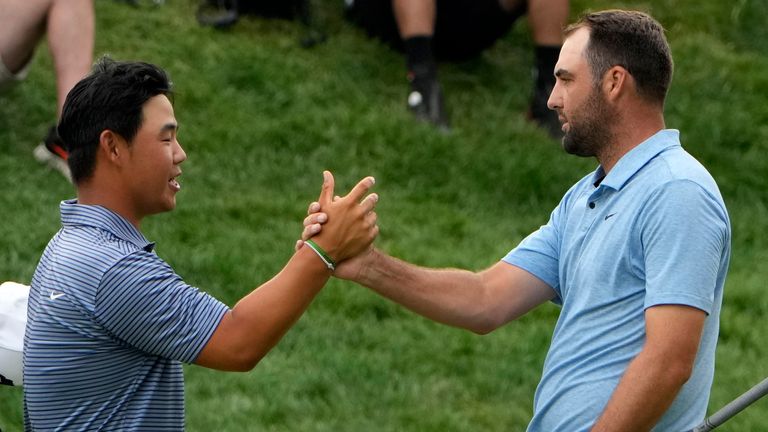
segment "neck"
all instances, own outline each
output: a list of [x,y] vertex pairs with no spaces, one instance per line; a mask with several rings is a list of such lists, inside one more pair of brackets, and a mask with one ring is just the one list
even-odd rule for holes
[[108,209],[118,214],[124,218],[135,227],[139,229],[143,217],[137,214],[135,210],[128,207],[124,204],[129,201],[125,199],[119,191],[95,186],[96,182],[91,180],[77,185],[77,199],[79,204],[88,205],[98,205]]
[[665,122],[663,116],[663,112],[657,108],[645,107],[641,107],[630,112],[625,113],[619,117],[621,120],[613,124],[621,127],[614,127],[611,141],[608,145],[604,146],[601,152],[596,156],[599,162],[607,174],[624,155],[661,130],[665,128]]

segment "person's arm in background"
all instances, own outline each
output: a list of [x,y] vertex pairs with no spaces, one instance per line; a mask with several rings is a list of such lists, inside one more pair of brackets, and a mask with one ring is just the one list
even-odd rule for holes
[[[222,319],[212,336],[196,359],[195,364],[215,369],[243,371],[252,369],[258,362],[281,338],[298,319],[333,273],[310,247],[300,247],[279,273],[239,301]],[[370,177],[361,180],[348,195],[334,200],[334,181],[330,172],[325,172],[320,201],[328,218],[323,231],[312,239],[337,263],[368,249],[378,233],[376,214],[372,211],[378,198],[374,193],[362,198],[375,181]]]

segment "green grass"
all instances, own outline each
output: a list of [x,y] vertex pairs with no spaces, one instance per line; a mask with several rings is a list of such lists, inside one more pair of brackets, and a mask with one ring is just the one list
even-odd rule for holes
[[[157,252],[188,280],[231,305],[280,269],[291,253],[307,203],[317,197],[323,168],[335,171],[339,191],[348,190],[362,175],[376,175],[381,231],[378,247],[422,265],[482,269],[496,261],[542,223],[570,185],[595,166],[595,162],[564,155],[558,144],[524,121],[532,56],[525,21],[479,59],[458,65],[441,65],[440,71],[454,128],[447,136],[413,123],[404,107],[405,84],[402,58],[341,20],[341,1],[326,1],[319,11],[329,33],[328,42],[308,51],[299,47],[300,27],[284,20],[244,19],[227,33],[199,27],[194,21],[192,0],[170,0],[160,8],[145,0],[138,10],[114,1],[97,1],[97,53],[158,63],[169,71],[176,86],[176,114],[182,126],[180,138],[188,154],[177,211],[146,220],[144,233],[158,244]],[[285,339],[252,372],[236,375],[187,366],[187,422],[189,431],[412,431],[523,430],[530,416],[533,395],[558,309],[548,304],[515,323],[482,337],[427,321],[353,284],[332,280]],[[667,107],[667,125],[681,130],[684,146],[710,169],[722,188],[733,222],[733,258],[725,295],[717,369],[710,407],[717,409],[768,374],[765,324],[768,247],[768,104],[768,36],[765,24],[768,8],[763,0],[724,2],[685,0],[623,1],[575,0],[572,7],[574,17],[585,8],[632,7],[651,11],[667,28],[677,67]],[[0,279],[29,282],[42,249],[59,226],[58,201],[73,196],[73,189],[56,174],[37,165],[30,152],[55,115],[53,71],[45,47],[40,48],[27,81],[0,97],[0,201],[4,210],[0,233]],[[0,390],[0,429],[21,429],[21,391],[5,387]],[[765,400],[728,422],[723,431],[759,431],[768,423]]]

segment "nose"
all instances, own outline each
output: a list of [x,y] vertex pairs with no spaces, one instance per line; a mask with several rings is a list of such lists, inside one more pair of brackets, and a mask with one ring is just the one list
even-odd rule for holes
[[180,164],[186,160],[187,156],[184,150],[178,140],[175,140],[175,147],[173,155],[173,160],[176,165]]
[[560,90],[560,86],[559,81],[556,81],[555,85],[553,88],[547,101],[547,107],[551,110],[557,110],[558,108],[562,108],[562,99],[560,95],[559,96]]

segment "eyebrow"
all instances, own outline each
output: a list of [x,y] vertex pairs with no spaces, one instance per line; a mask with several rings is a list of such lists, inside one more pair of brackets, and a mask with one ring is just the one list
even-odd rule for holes
[[572,77],[572,74],[568,71],[565,69],[559,68],[561,69],[556,70],[554,74],[556,78],[557,77],[559,78],[568,77]]
[[167,131],[178,131],[179,129],[179,125],[175,123],[169,122],[162,126],[161,130],[160,131],[161,133]]

